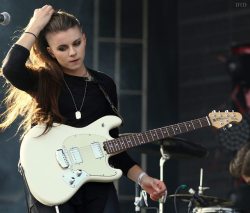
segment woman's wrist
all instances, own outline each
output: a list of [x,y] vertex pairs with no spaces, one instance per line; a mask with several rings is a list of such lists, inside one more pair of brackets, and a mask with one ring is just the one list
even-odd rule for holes
[[38,26],[40,25],[34,26],[34,24],[30,25],[32,24],[27,24],[29,25],[25,28],[24,32],[30,32],[37,36],[37,38],[39,34],[42,29],[41,27]]
[[37,35],[35,33],[28,31],[24,31],[24,33],[29,34],[29,35],[34,36],[35,39],[37,39]]
[[142,180],[145,176],[148,176],[146,172],[141,172],[138,177],[137,179],[137,183],[141,186]]

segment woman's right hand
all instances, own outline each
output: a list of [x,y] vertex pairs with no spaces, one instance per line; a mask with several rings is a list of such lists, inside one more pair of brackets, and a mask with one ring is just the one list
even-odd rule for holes
[[49,5],[46,5],[41,8],[37,9],[34,10],[34,13],[32,17],[29,22],[29,23],[25,29],[26,32],[30,32],[28,33],[23,33],[17,41],[16,44],[20,45],[24,47],[29,50],[31,49],[33,45],[41,30],[44,28],[51,18],[51,17],[54,12],[54,11],[53,7]]
[[49,21],[51,17],[54,12],[54,10],[52,6],[50,5],[45,5],[41,8],[36,9],[35,8],[34,13],[27,26],[25,31],[28,31],[34,33],[37,37],[40,32],[46,25]]

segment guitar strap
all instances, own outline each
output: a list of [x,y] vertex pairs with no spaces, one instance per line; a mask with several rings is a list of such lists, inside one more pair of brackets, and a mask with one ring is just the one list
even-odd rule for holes
[[99,88],[102,92],[103,93],[105,98],[108,102],[111,107],[112,110],[115,114],[116,115],[122,120],[122,124],[120,125],[123,125],[124,121],[123,117],[121,115],[118,111],[117,109],[111,100],[108,94],[105,90],[103,86],[100,84],[99,79],[96,74],[97,71],[91,70],[93,69],[88,68],[88,70],[90,73],[90,77],[86,79],[88,80],[86,81],[92,81],[97,84]]
[[18,166],[18,170],[22,177],[24,187],[25,199],[26,204],[28,212],[29,213],[31,213],[31,206],[30,204],[32,203],[31,198],[31,193],[29,189],[27,181],[25,175],[23,168],[20,162],[20,161],[19,159]]
[[107,93],[101,85],[97,82],[99,88],[102,92],[104,95],[106,99],[110,105],[114,113],[119,117],[120,117],[121,121],[122,119],[122,125],[124,121],[123,118],[117,109],[112,102],[110,98]]

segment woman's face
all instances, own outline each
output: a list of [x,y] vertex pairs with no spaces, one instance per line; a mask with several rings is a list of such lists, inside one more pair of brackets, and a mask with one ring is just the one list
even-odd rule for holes
[[246,183],[250,185],[250,176],[242,175],[242,177]]
[[47,41],[49,45],[47,49],[51,56],[56,59],[63,69],[64,72],[68,74],[82,76],[84,73],[84,66],[83,62],[85,55],[86,39],[85,34],[82,33],[80,29],[76,26],[65,31],[61,31],[57,32],[49,33],[46,36]]

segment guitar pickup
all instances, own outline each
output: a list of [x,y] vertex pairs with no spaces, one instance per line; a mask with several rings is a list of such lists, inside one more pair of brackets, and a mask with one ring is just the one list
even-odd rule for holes
[[56,157],[57,161],[62,168],[65,169],[69,167],[69,163],[65,154],[63,150],[64,149],[58,149],[56,152]]
[[95,142],[91,143],[91,148],[94,155],[96,159],[101,158],[103,157],[103,153],[100,145],[98,142]]
[[79,164],[83,162],[80,151],[78,147],[74,147],[70,148],[69,152],[70,152],[72,159],[74,164]]

